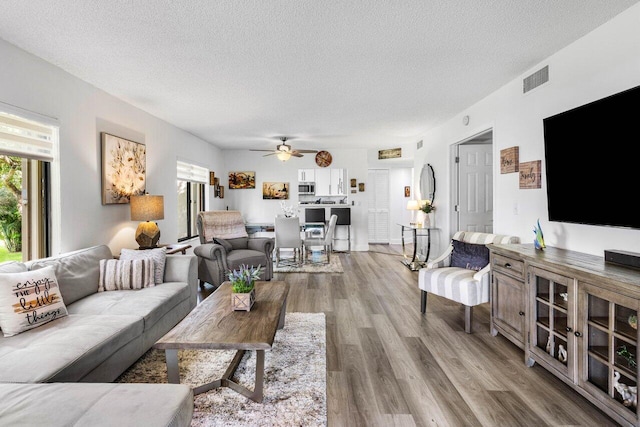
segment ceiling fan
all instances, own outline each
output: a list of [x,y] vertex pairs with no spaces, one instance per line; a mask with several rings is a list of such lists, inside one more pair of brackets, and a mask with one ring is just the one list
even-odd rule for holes
[[283,161],[287,161],[291,156],[298,157],[303,157],[303,153],[317,153],[319,150],[296,150],[291,147],[291,145],[285,143],[289,139],[286,137],[279,137],[282,143],[277,145],[276,150],[268,150],[252,149],[249,151],[267,151],[271,153],[262,156],[264,157],[272,155],[277,155],[278,159]]

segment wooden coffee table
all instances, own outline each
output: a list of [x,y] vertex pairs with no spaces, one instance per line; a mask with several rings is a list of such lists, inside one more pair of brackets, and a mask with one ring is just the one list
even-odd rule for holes
[[[194,388],[194,394],[199,394],[220,387],[228,387],[254,401],[262,403],[263,395],[264,364],[265,350],[271,350],[276,332],[284,326],[286,303],[289,285],[283,281],[256,282],[256,302],[250,311],[233,311],[231,307],[231,284],[225,281],[217,290],[202,301],[179,323],[155,344],[154,348],[165,350],[169,383],[179,383],[178,350],[182,349],[229,350],[238,350],[226,371],[220,379]],[[234,374],[246,350],[256,350],[256,366],[255,383],[253,391],[233,381]]]

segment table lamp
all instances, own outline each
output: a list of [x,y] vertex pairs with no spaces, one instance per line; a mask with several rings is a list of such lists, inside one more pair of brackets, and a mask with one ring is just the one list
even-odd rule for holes
[[164,211],[163,196],[146,194],[141,196],[131,196],[130,200],[131,216],[131,220],[136,221],[141,221],[136,229],[135,238],[141,249],[148,249],[157,247],[160,236],[160,231],[157,225],[154,221],[164,219]]
[[417,222],[415,218],[416,216],[416,211],[419,211],[421,206],[420,204],[420,200],[408,200],[406,209],[412,211],[412,221],[410,225],[419,227],[421,224]]

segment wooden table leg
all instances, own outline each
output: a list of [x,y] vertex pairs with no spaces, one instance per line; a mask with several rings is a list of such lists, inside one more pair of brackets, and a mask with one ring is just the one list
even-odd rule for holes
[[180,384],[180,379],[178,361],[178,349],[166,349],[165,353],[167,368],[168,378],[168,382],[174,384]]

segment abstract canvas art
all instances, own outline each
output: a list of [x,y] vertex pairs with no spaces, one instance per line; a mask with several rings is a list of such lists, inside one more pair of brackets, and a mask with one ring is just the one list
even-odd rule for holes
[[146,186],[146,145],[101,132],[102,152],[102,204],[128,204],[132,195],[144,195]]

